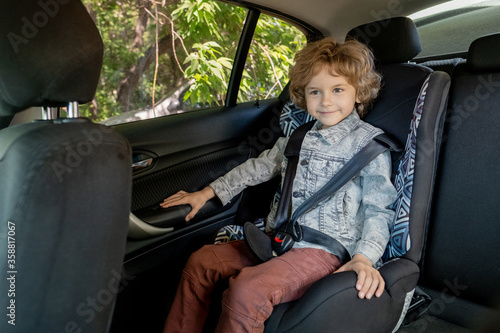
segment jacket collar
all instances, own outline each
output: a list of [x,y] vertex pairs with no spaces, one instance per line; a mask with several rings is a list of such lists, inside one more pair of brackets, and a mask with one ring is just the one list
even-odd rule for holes
[[316,122],[311,130],[311,134],[323,138],[326,142],[330,144],[334,144],[341,140],[359,126],[361,121],[359,116],[355,109],[347,116],[347,117],[337,124],[330,127],[326,129],[321,129],[323,125],[321,122],[317,121]]

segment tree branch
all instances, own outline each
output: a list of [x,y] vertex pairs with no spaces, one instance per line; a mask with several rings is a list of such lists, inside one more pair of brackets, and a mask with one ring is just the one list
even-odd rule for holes
[[[117,101],[122,107],[122,112],[129,111],[130,101],[130,97],[138,84],[142,75],[151,64],[155,61],[156,56],[156,46],[152,45],[147,49],[142,57],[140,57],[135,65],[127,71],[125,76],[120,83],[117,90]],[[158,40],[158,54],[164,54],[171,46],[171,35],[169,34]]]
[[143,36],[148,24],[149,20],[149,16],[148,11],[151,7],[153,1],[147,0],[138,0],[139,10],[139,14],[135,29],[134,30],[134,34],[132,38],[133,40],[130,46],[130,49],[140,49],[143,45]]

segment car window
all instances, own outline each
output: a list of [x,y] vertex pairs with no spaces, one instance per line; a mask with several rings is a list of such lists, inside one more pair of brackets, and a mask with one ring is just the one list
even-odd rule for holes
[[279,19],[267,15],[261,14],[259,21],[257,25],[251,45],[239,91],[238,97],[238,101],[242,102],[266,99],[278,96],[288,81],[288,70],[293,61],[294,53],[306,45],[306,37],[302,32],[293,26]]
[[82,108],[84,116],[108,124],[113,124],[140,120],[219,105],[223,102],[229,74],[247,12],[244,8],[213,1],[187,0],[163,2],[128,0],[117,2],[113,1],[85,0],[86,5],[100,31],[105,47],[104,61],[96,97],[90,105]]
[[[109,125],[146,119],[183,112],[190,112],[224,105],[230,76],[238,44],[248,12],[245,8],[209,0],[184,0],[173,2],[162,2],[127,0],[116,2],[96,0],[83,0],[101,33],[105,47],[104,61],[99,84],[95,99],[89,104],[81,107],[82,115]],[[305,43],[305,35],[289,24],[267,15],[260,15],[245,67],[238,97],[238,103],[277,96],[287,81],[287,73],[295,51]]]
[[429,57],[449,54],[449,55],[467,52],[468,48],[472,41],[482,36],[499,32],[500,30],[500,21],[498,18],[500,14],[500,0],[454,0],[425,10],[408,16],[415,21],[421,39],[422,47],[422,51],[419,55],[419,58]]

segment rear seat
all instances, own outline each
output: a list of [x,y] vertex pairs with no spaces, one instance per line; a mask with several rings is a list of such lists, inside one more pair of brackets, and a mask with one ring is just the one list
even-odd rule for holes
[[[467,62],[458,64],[453,72],[448,114],[446,120],[432,207],[421,270],[421,285],[433,300],[427,314],[464,327],[476,329],[487,321],[488,316],[500,316],[492,310],[500,304],[500,206],[500,94],[500,33],[481,38],[472,43],[468,53]],[[491,328],[498,332],[498,325]]]

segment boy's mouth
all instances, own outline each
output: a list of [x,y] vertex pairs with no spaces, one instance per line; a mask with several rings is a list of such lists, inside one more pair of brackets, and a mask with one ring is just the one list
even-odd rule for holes
[[340,110],[324,110],[322,111],[318,111],[319,114],[332,114],[338,112],[340,112]]

